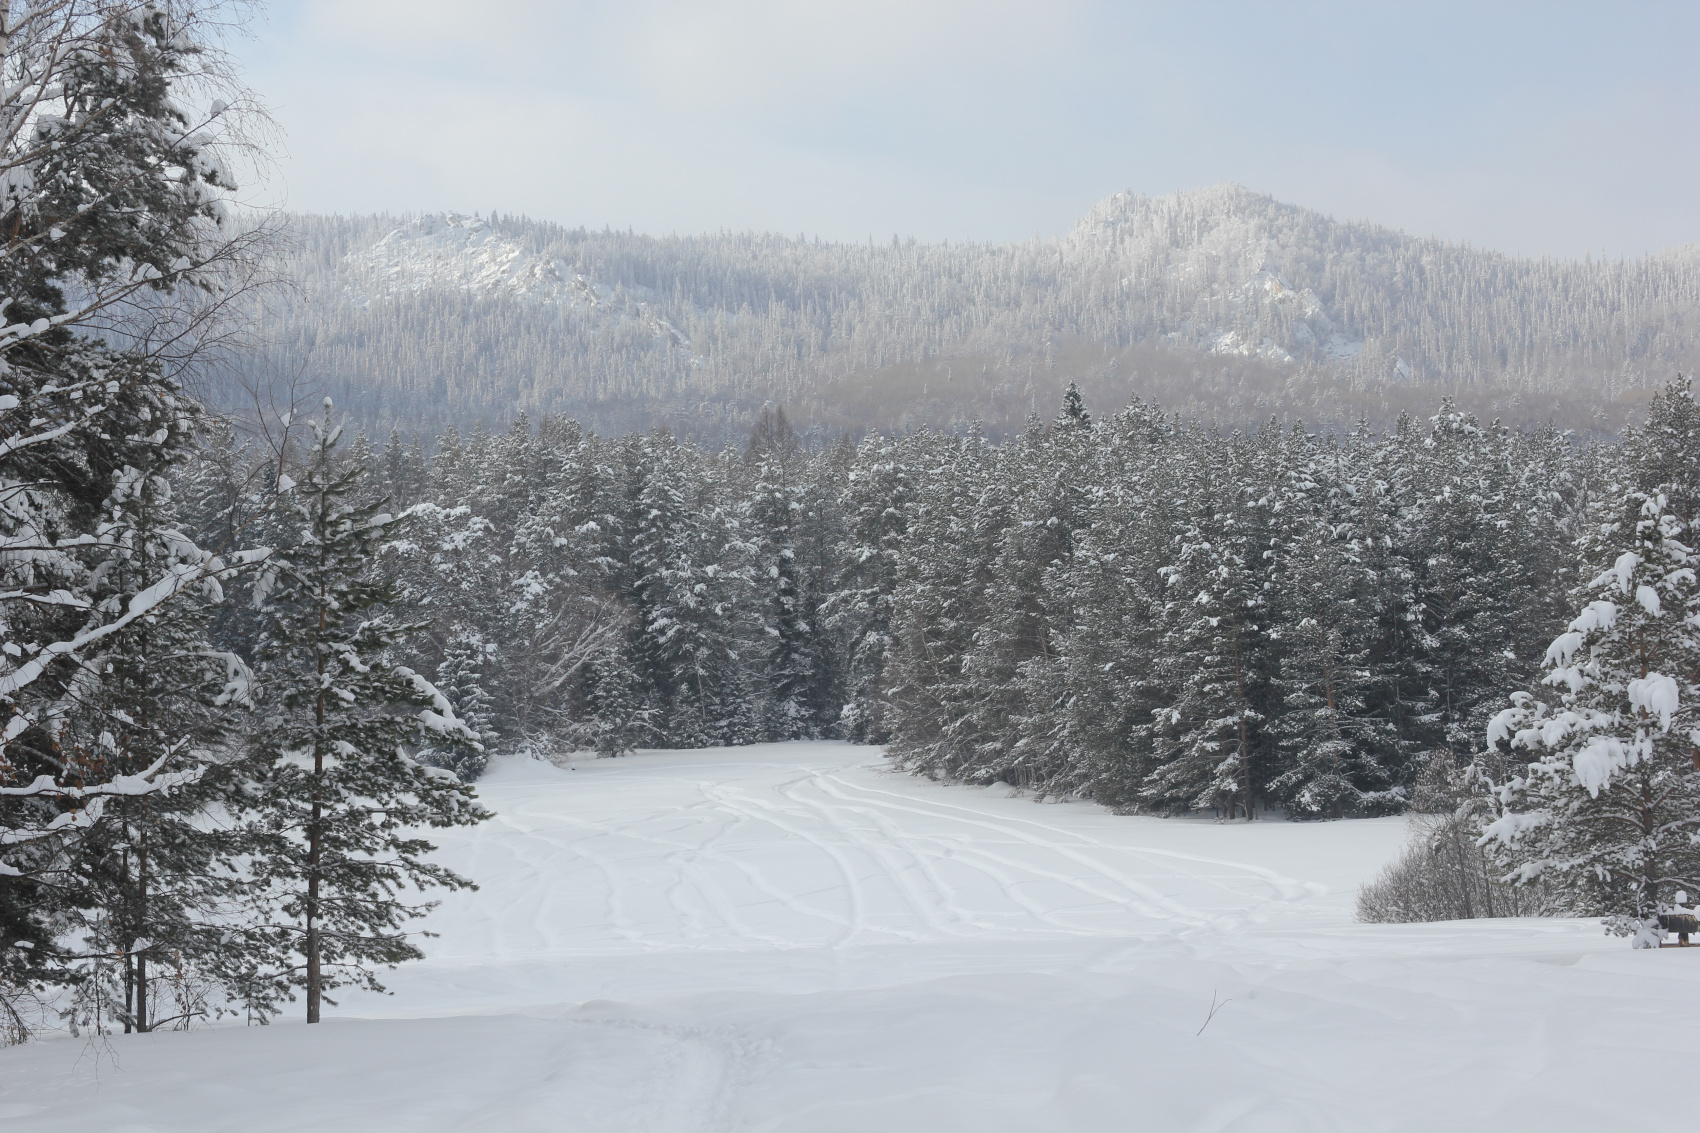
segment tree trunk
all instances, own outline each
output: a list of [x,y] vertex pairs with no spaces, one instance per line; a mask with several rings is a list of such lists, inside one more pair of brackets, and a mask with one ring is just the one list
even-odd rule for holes
[[320,841],[318,829],[319,805],[316,798],[312,810],[312,825],[309,831],[309,871],[306,908],[306,1006],[308,1023],[318,1023],[320,1019],[322,992],[321,953],[317,910],[320,890],[318,872]]
[[[1247,719],[1248,703],[1242,661],[1240,640],[1237,633],[1233,640],[1235,681],[1239,704],[1238,747],[1242,776],[1243,805],[1247,821],[1254,819],[1253,785]],[[1230,822],[1232,819],[1232,807],[1230,803]]]
[[135,975],[133,957],[126,954],[124,958],[124,1034],[130,1034],[134,1029],[135,1016],[134,999]]
[[[149,1030],[147,993],[148,987],[145,952],[137,951],[134,957],[136,974],[135,983],[136,1001],[135,1008],[136,1030],[144,1034]],[[146,842],[143,836],[137,850],[137,925],[145,935],[148,922],[147,902],[148,886]]]
[[[124,933],[129,938],[123,958],[124,972],[124,1033],[129,1034],[135,1029],[135,968],[133,950],[134,937]],[[121,876],[127,879],[129,875],[129,853],[126,849],[122,854],[121,865]]]
[[[323,767],[322,747],[315,742],[313,795],[308,828],[308,868],[306,910],[306,1006],[308,1023],[318,1023],[320,1019],[322,994],[321,948],[319,918],[322,807],[320,789]],[[321,694],[317,707],[317,717],[322,728],[324,713],[324,702]]]
[[145,954],[139,953],[135,956],[136,966],[136,1028],[139,1033],[146,1033],[150,1028],[148,1017],[148,1003],[147,999],[148,983]]
[[[322,737],[326,712],[325,693],[321,691],[315,701],[314,763],[310,817],[308,828],[308,866],[306,912],[306,1000],[307,1022],[312,1025],[320,1022],[322,995],[321,941],[319,920],[322,838],[322,784],[324,769]],[[323,649],[315,649],[316,665],[322,691],[326,664]],[[320,639],[324,634],[327,623],[325,600],[321,590],[319,614]]]

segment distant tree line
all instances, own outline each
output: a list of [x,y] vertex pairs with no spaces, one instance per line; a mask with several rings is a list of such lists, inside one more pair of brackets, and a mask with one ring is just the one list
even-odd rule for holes
[[[435,457],[396,434],[382,450],[356,442],[370,497],[422,501],[383,559],[397,589],[434,621],[404,660],[432,677],[493,752],[537,745],[608,752],[840,735],[887,745],[899,765],[936,777],[1087,796],[1133,811],[1330,816],[1400,811],[1430,764],[1468,765],[1509,694],[1525,685],[1570,612],[1579,541],[1597,522],[1600,485],[1621,457],[1620,445],[1581,446],[1555,429],[1516,432],[1450,410],[1384,433],[1319,434],[1274,423],[1252,434],[1223,434],[1140,403],[1097,421],[1071,387],[1057,416],[997,445],[975,435],[926,431],[804,449],[780,411],[767,411],[743,449],[704,450],[661,432],[603,439],[564,419],[438,438]],[[240,467],[239,455],[208,453],[213,466]]]

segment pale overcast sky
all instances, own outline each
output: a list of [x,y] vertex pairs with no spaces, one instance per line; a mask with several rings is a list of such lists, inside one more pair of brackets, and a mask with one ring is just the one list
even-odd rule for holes
[[1229,180],[1328,213],[1531,255],[1631,254],[1700,240],[1699,4],[1324,3],[1013,3],[930,0],[798,2],[491,0],[276,0],[239,49],[251,84],[273,105],[288,146],[273,189],[293,209],[316,211],[515,211],[574,225],[679,233],[750,228],[835,238],[1007,239],[1064,231],[1093,201],[1123,188],[1156,194]]

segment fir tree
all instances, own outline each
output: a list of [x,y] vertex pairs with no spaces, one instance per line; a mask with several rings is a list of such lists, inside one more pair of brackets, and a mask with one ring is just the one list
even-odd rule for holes
[[1266,715],[1258,706],[1266,694],[1267,595],[1262,578],[1266,565],[1251,508],[1242,506],[1231,470],[1224,484],[1196,483],[1192,488],[1203,508],[1177,542],[1175,561],[1166,571],[1165,633],[1162,643],[1163,680],[1173,689],[1172,700],[1156,712],[1152,733],[1158,769],[1153,772],[1143,792],[1154,805],[1173,811],[1209,807],[1230,818],[1237,813],[1254,818],[1261,784],[1257,772]]
[[[140,797],[189,787],[201,778],[212,671],[193,655],[200,643],[196,607],[216,600],[216,580],[232,563],[197,546],[164,514],[160,476],[188,448],[198,410],[175,379],[191,361],[232,272],[264,236],[227,225],[223,202],[233,185],[218,156],[240,114],[220,102],[209,120],[195,124],[178,100],[185,85],[230,86],[222,57],[197,35],[207,5],[114,1],[31,6],[8,13],[0,90],[0,162],[10,171],[0,201],[0,287],[7,323],[0,333],[0,697],[0,1011],[11,990],[30,980],[68,975],[54,939],[86,913],[97,919],[135,895],[136,875],[115,867],[145,817]],[[106,809],[124,799],[125,820],[102,831]],[[180,924],[167,897],[152,925]],[[161,798],[160,813],[180,809]]]
[[1278,682],[1282,709],[1268,723],[1282,767],[1268,787],[1293,817],[1340,817],[1345,814],[1401,809],[1404,789],[1396,781],[1391,727],[1371,712],[1375,675],[1371,660],[1377,629],[1372,600],[1373,581],[1364,567],[1364,535],[1361,506],[1350,491],[1349,452],[1332,443],[1305,464],[1283,509],[1288,519],[1286,545],[1281,548],[1280,615],[1273,629],[1282,647]]
[[1560,691],[1555,701],[1520,693],[1487,731],[1490,747],[1505,743],[1536,756],[1525,775],[1514,776],[1497,794],[1507,813],[1488,827],[1522,880],[1544,879],[1576,914],[1604,913],[1614,928],[1647,941],[1655,915],[1667,909],[1678,889],[1700,892],[1700,761],[1695,716],[1700,686],[1693,678],[1700,640],[1691,621],[1700,610],[1696,556],[1681,539],[1686,527],[1668,512],[1666,499],[1635,494],[1627,502],[1630,513],[1618,530],[1626,545],[1614,564],[1586,588],[1591,600],[1549,651],[1547,685]]
[[892,643],[891,621],[898,575],[908,544],[908,516],[913,505],[916,481],[909,463],[913,448],[925,442],[924,435],[912,439],[906,452],[884,438],[868,438],[858,449],[841,493],[847,531],[837,557],[830,595],[822,602],[827,624],[847,639],[846,687],[842,719],[848,737],[859,742],[882,743],[890,739],[884,673]]
[[479,743],[439,691],[418,674],[389,660],[389,653],[420,626],[396,623],[387,614],[395,593],[373,570],[383,543],[392,538],[401,522],[372,503],[355,503],[366,469],[335,459],[340,428],[331,424],[328,398],[324,422],[313,422],[314,438],[291,509],[297,538],[279,552],[256,588],[264,622],[257,659],[263,690],[263,721],[252,742],[261,777],[252,789],[253,884],[279,918],[244,935],[244,948],[263,947],[267,985],[255,991],[264,1007],[294,986],[304,989],[308,1022],[318,1022],[327,992],[347,982],[379,990],[374,965],[392,965],[422,955],[402,927],[432,906],[405,897],[403,889],[466,888],[471,882],[426,858],[434,847],[420,833],[421,828],[472,824],[488,816],[454,774],[420,764],[408,750],[449,742],[474,747]]
[[1656,915],[1669,909],[1677,891],[1700,892],[1700,682],[1695,676],[1700,658],[1700,564],[1688,522],[1673,512],[1667,489],[1681,497],[1693,480],[1692,464],[1669,460],[1664,439],[1687,433],[1695,413],[1688,383],[1676,383],[1652,406],[1646,433],[1630,437],[1626,483],[1618,489],[1618,514],[1588,539],[1583,560],[1603,568],[1578,594],[1588,601],[1566,631],[1553,641],[1544,660],[1551,671],[1533,693],[1518,693],[1486,731],[1490,750],[1527,751],[1535,760],[1494,788],[1494,800],[1502,813],[1487,828],[1505,863],[1523,881],[1542,879],[1574,915],[1603,914],[1612,930],[1635,937],[1638,947],[1658,941]]
[[490,752],[498,743],[493,710],[493,697],[486,691],[487,669],[495,663],[500,650],[473,631],[454,635],[444,651],[444,658],[437,668],[435,684],[476,742],[469,743],[451,736],[445,746],[434,746],[420,758],[453,771],[463,782],[471,782],[483,774]]
[[[222,966],[221,925],[241,887],[225,865],[246,848],[207,813],[231,805],[241,787],[234,709],[248,707],[249,670],[239,656],[214,649],[207,639],[212,603],[222,595],[217,571],[202,584],[201,593],[162,606],[107,638],[83,666],[98,679],[73,681],[65,707],[69,733],[98,737],[95,748],[79,754],[84,773],[103,779],[133,778],[167,757],[196,769],[170,790],[116,796],[107,802],[102,818],[67,863],[91,908],[83,920],[93,952],[118,957],[125,1030],[149,1031],[161,1023],[150,987],[150,969],[170,957],[180,976],[186,963],[200,976],[215,977]],[[193,571],[208,558],[179,528],[166,471],[183,457],[181,446],[160,446],[147,469],[127,468],[107,503],[107,529],[114,534],[112,554],[94,577],[93,598],[115,613],[128,608],[140,592],[172,569]],[[181,1003],[172,1015],[183,1024],[194,1007]]]

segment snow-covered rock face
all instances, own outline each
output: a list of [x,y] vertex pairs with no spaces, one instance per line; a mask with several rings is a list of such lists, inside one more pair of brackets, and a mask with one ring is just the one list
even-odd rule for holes
[[1134,293],[1166,292],[1194,312],[1194,317],[1166,337],[1187,340],[1220,354],[1260,357],[1276,363],[1290,363],[1300,356],[1331,360],[1350,358],[1363,350],[1363,341],[1344,332],[1314,290],[1293,284],[1278,263],[1283,251],[1296,246],[1293,237],[1318,219],[1232,184],[1155,199],[1124,191],[1096,204],[1065,241],[1068,252],[1079,261],[1108,260],[1119,277],[1122,290]]
[[532,251],[481,218],[451,213],[432,213],[398,225],[370,247],[352,252],[344,260],[347,271],[346,294],[357,303],[405,292],[458,291],[479,297],[511,298],[557,305],[574,314],[641,323],[656,338],[668,338],[681,347],[690,345],[683,332],[651,308],[645,289],[622,290],[587,278],[564,261],[549,259]]
[[594,284],[564,274],[559,264],[535,255],[479,218],[450,213],[424,215],[395,228],[370,248],[353,252],[346,259],[351,272],[376,294],[433,289],[465,290],[476,294],[506,294],[582,304],[596,302]]

